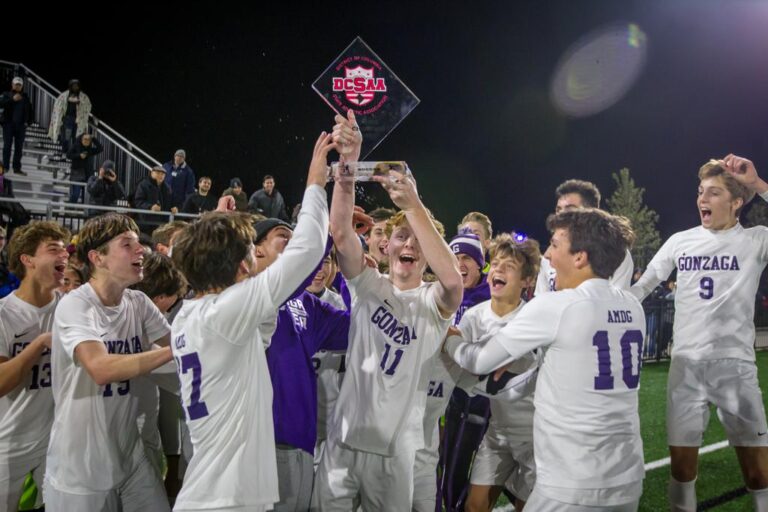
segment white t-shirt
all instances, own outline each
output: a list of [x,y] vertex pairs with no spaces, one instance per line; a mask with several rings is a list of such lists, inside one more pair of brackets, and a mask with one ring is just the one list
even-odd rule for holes
[[111,354],[133,354],[147,351],[151,346],[142,340],[157,340],[169,332],[169,325],[161,313],[143,292],[128,289],[124,291],[120,305],[113,307],[103,305],[90,284],[85,284],[62,298],[55,314],[52,349],[53,393],[55,405],[55,414],[48,454],[46,477],[56,490],[75,494],[101,492],[117,488],[130,476],[145,455],[137,427],[137,399],[131,391],[131,380],[99,386],[75,358],[75,349],[81,342],[102,342]]
[[[51,373],[50,350],[46,349],[32,368],[29,374],[22,384],[0,399],[0,460],[14,464],[45,456],[53,420],[53,397],[51,389]],[[40,334],[52,331],[54,313],[62,295],[56,291],[52,302],[40,308],[36,307],[18,298],[15,292],[0,300],[0,357],[11,359],[17,355]]]
[[[322,349],[313,355],[312,360],[317,376],[318,408],[317,425],[317,433],[318,439],[326,439],[328,427],[339,392],[345,368],[345,361],[346,353],[341,351],[329,351]],[[319,298],[339,310],[347,310],[341,295],[326,288]]]
[[760,226],[745,229],[738,224],[729,230],[713,231],[700,226],[672,235],[662,246],[649,264],[641,279],[632,287],[632,293],[642,300],[677,267],[677,287],[675,295],[675,307],[673,356],[696,360],[707,360],[733,358],[755,361],[754,343],[755,339],[754,314],[755,299],[761,273],[768,260],[768,228]]
[[194,449],[175,508],[179,510],[268,506],[279,500],[272,406],[273,392],[265,356],[265,340],[270,339],[275,329],[278,310],[322,259],[328,230],[328,213],[325,192],[320,186],[310,186],[305,192],[302,210],[292,238],[279,258],[260,274],[229,287],[219,294],[209,294],[199,299],[186,301],[174,320],[171,346],[179,370],[182,406]]
[[349,448],[390,457],[408,450],[416,451],[424,447],[424,433],[423,424],[431,359],[438,351],[451,320],[442,318],[436,303],[434,283],[423,283],[415,289],[404,291],[397,289],[391,281],[373,269],[366,267],[361,274],[347,282],[352,297],[351,322],[346,371],[334,412],[332,435]]
[[[533,394],[511,404],[501,400],[490,400],[491,416],[488,433],[496,439],[512,442],[532,442],[533,430],[534,402]],[[524,301],[514,310],[501,317],[492,311],[490,299],[473,307],[466,312],[459,325],[464,340],[483,343],[492,338],[502,328],[519,314],[523,310]],[[520,374],[539,365],[540,358],[536,353],[530,352],[520,358],[509,371]]]
[[484,347],[476,347],[469,343],[454,343],[452,337],[446,344],[446,349],[459,364],[472,367],[472,361],[500,345],[507,352],[498,360],[487,360],[484,364],[500,366],[540,347],[548,347],[539,375],[535,393],[534,448],[537,470],[537,484],[541,484],[543,494],[546,486],[573,489],[574,503],[597,506],[602,504],[592,502],[593,489],[613,488],[641,481],[644,477],[643,454],[638,412],[638,393],[642,343],[645,335],[645,316],[640,303],[630,293],[611,286],[606,279],[590,279],[576,288],[543,295],[535,298]]
[[[540,264],[540,269],[534,294],[537,296],[543,293],[555,291],[555,283],[556,271],[551,265],[550,260],[542,256]],[[627,290],[630,288],[632,276],[634,272],[634,263],[630,252],[628,249],[624,259],[614,274],[609,280],[611,284],[619,288]]]

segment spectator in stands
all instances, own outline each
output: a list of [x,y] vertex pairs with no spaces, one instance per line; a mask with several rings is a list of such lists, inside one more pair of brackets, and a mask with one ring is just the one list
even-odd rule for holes
[[[172,194],[172,205],[178,209],[182,209],[186,199],[194,193],[195,174],[191,167],[185,162],[186,154],[184,149],[179,149],[175,152],[173,161],[166,162],[163,166],[166,172],[165,182],[171,190]],[[215,210],[215,203],[213,208]]]
[[14,198],[12,181],[5,175],[5,168],[4,164],[0,163],[0,197],[7,197]]
[[5,227],[0,226],[0,298],[3,298],[19,287],[20,283],[19,279],[13,274],[12,274],[8,268],[7,256],[4,250],[7,240],[7,232]]
[[253,193],[248,203],[248,210],[252,212],[261,214],[269,218],[278,218],[284,221],[289,221],[286,209],[285,202],[280,192],[275,189],[275,181],[272,175],[266,175],[263,180],[263,188]]
[[3,166],[8,169],[11,164],[11,152],[13,148],[13,160],[12,167],[15,173],[25,175],[21,168],[22,151],[27,127],[32,121],[34,112],[29,96],[23,90],[23,79],[19,77],[13,77],[11,90],[4,92],[0,98],[0,122],[3,128]]
[[[89,204],[105,206],[115,206],[117,201],[126,197],[124,189],[122,185],[117,179],[114,161],[107,160],[102,163],[97,173],[89,177],[87,186],[89,197]],[[96,214],[105,213],[100,210],[93,213]]]
[[[102,152],[104,147],[89,133],[83,133],[70,148],[66,156],[71,159],[70,181],[75,182],[85,182],[94,171],[94,156]],[[83,195],[85,186],[80,185],[71,185],[70,192],[69,203],[75,203],[82,202]]]
[[242,188],[242,181],[237,177],[231,179],[229,188],[225,189],[221,196],[230,195],[234,197],[236,205],[236,211],[244,212],[248,211],[248,198]]
[[210,194],[212,183],[211,177],[203,176],[198,180],[198,191],[187,198],[183,206],[182,213],[197,214],[215,210],[217,206],[217,198]]
[[[135,208],[157,212],[162,211],[169,211],[174,214],[178,212],[177,208],[173,207],[171,203],[171,192],[169,187],[164,182],[165,174],[165,169],[160,166],[154,166],[149,175],[138,184],[134,199]],[[163,218],[159,216],[142,215],[141,218],[142,229],[149,229],[153,226],[163,223]]]
[[61,143],[64,154],[68,153],[76,138],[87,130],[88,122],[92,107],[89,97],[80,90],[80,83],[78,79],[71,79],[69,83],[68,90],[63,93],[55,100],[49,128],[49,137],[53,140]]
[[[7,230],[9,239],[12,234],[14,229],[29,222],[31,216],[21,204],[8,202],[0,202],[0,219],[8,223]],[[0,162],[0,197],[14,198],[12,181],[5,175],[5,167]]]

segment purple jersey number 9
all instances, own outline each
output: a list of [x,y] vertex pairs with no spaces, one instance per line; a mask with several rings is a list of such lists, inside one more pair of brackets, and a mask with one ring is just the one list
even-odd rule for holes
[[[620,341],[622,360],[622,379],[628,389],[636,389],[639,384],[643,336],[640,330],[626,330]],[[598,376],[594,378],[594,390],[614,390],[614,378],[611,371],[611,354],[609,340],[607,331],[597,331],[593,338],[593,346],[597,347],[598,367]],[[633,363],[631,344],[637,344],[637,364]]]
[[712,277],[703,277],[700,281],[700,286],[701,290],[699,293],[700,297],[707,300],[712,298],[714,294],[714,283]]

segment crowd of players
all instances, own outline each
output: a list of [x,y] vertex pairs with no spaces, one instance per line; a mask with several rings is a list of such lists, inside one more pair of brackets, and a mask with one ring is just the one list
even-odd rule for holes
[[[50,511],[183,511],[350,510],[440,511],[437,487],[442,417],[454,388],[489,398],[493,414],[473,464],[465,510],[490,511],[503,490],[514,496],[516,511],[636,511],[643,489],[644,463],[637,408],[646,320],[640,301],[676,269],[674,344],[667,399],[667,432],[671,458],[670,510],[696,510],[697,451],[714,404],[737,455],[756,511],[768,511],[768,429],[755,365],[754,296],[768,256],[768,227],[742,228],[737,218],[756,193],[768,201],[768,187],[749,160],[732,155],[702,165],[697,202],[702,225],[670,237],[631,289],[633,232],[627,220],[599,210],[600,195],[592,183],[571,179],[558,188],[556,211],[546,221],[552,237],[543,256],[537,242],[503,233],[493,237],[489,218],[476,212],[465,217],[456,236],[446,243],[444,229],[422,202],[412,175],[396,171],[375,177],[399,211],[376,210],[369,216],[355,206],[354,170],[362,140],[352,112],[317,138],[296,226],[277,219],[259,220],[235,210],[233,197],[222,197],[217,209],[191,224],[166,227],[160,255],[142,247],[135,222],[122,214],[108,213],[89,220],[78,234],[75,257],[83,264],[84,284],[65,294],[59,290],[67,273],[69,232],[54,222],[34,222],[15,230],[9,245],[9,266],[22,281],[18,290],[0,301],[0,510],[16,511],[28,474],[39,485],[38,504]],[[334,149],[341,156],[329,209],[326,191],[328,153]]]

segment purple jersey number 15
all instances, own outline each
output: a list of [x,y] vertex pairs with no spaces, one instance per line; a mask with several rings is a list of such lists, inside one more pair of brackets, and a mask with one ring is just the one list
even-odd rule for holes
[[[620,341],[622,361],[622,378],[628,389],[636,389],[639,384],[643,336],[640,330],[626,330]],[[597,347],[598,365],[598,376],[594,378],[594,389],[599,390],[614,390],[614,378],[611,371],[611,354],[609,340],[607,331],[597,331],[593,338],[593,346]],[[634,342],[638,347],[637,364],[633,363],[631,346]]]

